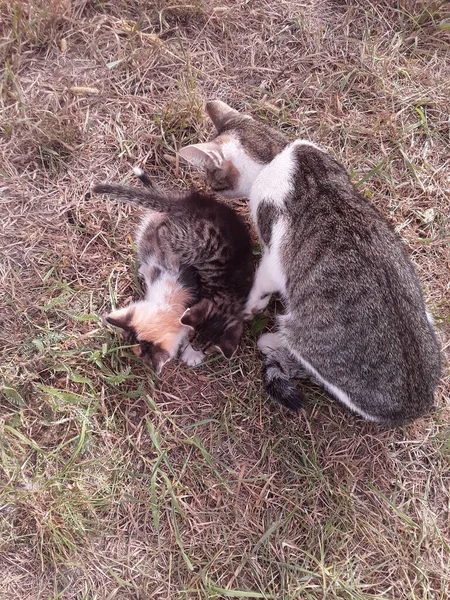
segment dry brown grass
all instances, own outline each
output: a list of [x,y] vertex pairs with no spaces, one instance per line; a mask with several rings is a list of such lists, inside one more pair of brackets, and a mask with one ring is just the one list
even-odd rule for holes
[[266,120],[293,136],[302,135],[330,149],[347,165],[366,193],[398,227],[417,266],[447,353],[450,328],[450,181],[449,177],[450,13],[447,2],[293,0],[233,2],[109,0],[0,1],[0,101],[2,217],[1,222],[1,286],[3,398],[0,407],[0,551],[0,599],[157,599],[234,598],[443,600],[449,597],[450,483],[449,371],[445,371],[435,414],[401,431],[385,431],[356,419],[313,389],[310,408],[295,418],[268,403],[260,387],[260,359],[255,349],[255,332],[248,332],[238,357],[229,364],[217,361],[195,370],[173,363],[160,383],[102,327],[99,316],[117,302],[122,305],[137,293],[130,236],[136,220],[127,209],[87,195],[92,181],[129,179],[132,165],[145,165],[155,177],[170,184],[187,184],[199,178],[174,162],[176,148],[208,137],[210,125],[203,116],[204,99],[217,97]]

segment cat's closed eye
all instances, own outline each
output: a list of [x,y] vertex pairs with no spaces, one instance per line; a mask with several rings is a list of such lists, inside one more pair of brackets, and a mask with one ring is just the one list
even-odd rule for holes
[[218,192],[230,190],[234,190],[237,186],[239,178],[239,172],[230,161],[223,161],[219,167],[210,167],[206,169],[206,179],[208,184],[214,191]]
[[230,179],[227,172],[222,169],[217,168],[207,172],[207,182],[212,189],[216,191],[222,191],[230,188]]

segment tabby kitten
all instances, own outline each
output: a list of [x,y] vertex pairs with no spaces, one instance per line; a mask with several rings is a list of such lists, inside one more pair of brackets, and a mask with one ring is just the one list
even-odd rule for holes
[[[149,178],[140,170],[135,170],[136,174],[144,184],[146,189],[103,184],[94,187],[93,192],[110,194],[120,201],[140,205],[148,209],[150,217],[142,223],[137,241],[138,258],[144,268],[148,261],[173,274],[187,268],[194,270],[197,276],[201,299],[186,310],[179,321],[188,328],[190,341],[196,350],[208,354],[218,349],[226,358],[231,358],[239,343],[243,327],[243,311],[253,278],[253,266],[250,235],[244,222],[230,207],[217,200],[210,194],[194,191],[183,193],[174,191],[167,193],[153,186]],[[156,227],[153,215],[156,211],[161,216]]]
[[293,377],[314,379],[345,406],[369,420],[397,426],[421,416],[433,407],[434,394],[440,375],[440,353],[438,341],[427,313],[417,276],[397,234],[382,215],[353,186],[345,169],[328,153],[304,140],[289,141],[285,136],[248,116],[243,116],[221,101],[207,103],[207,111],[219,133],[213,141],[184,148],[180,154],[192,163],[206,168],[208,182],[228,198],[248,196],[250,209],[263,246],[263,254],[246,307],[246,314],[250,316],[266,307],[273,292],[281,293],[286,313],[278,318],[278,333],[262,335],[258,345],[267,356],[264,371],[265,387],[272,398],[294,410],[301,406],[304,397],[291,381]]

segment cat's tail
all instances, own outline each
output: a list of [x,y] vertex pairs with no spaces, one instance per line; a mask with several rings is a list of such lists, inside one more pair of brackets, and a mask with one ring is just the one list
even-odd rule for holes
[[155,187],[149,187],[147,183],[144,183],[145,189],[124,186],[112,184],[101,184],[95,185],[92,189],[93,193],[111,195],[117,200],[125,203],[139,205],[150,210],[163,213],[172,213],[183,212],[183,204],[181,201],[182,196],[176,193],[171,193],[170,196]]
[[269,355],[266,359],[263,369],[263,380],[266,391],[271,398],[278,403],[293,411],[297,411],[304,405],[304,396],[292,383],[290,379],[283,369],[281,365],[275,357]]
[[140,180],[145,187],[161,192],[161,189],[157,186],[143,169],[139,167],[133,167],[133,172],[136,177]]

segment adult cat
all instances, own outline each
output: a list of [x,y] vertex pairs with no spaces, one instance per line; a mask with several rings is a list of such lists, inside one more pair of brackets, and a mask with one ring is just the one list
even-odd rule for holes
[[304,140],[289,141],[284,135],[216,100],[207,104],[207,111],[219,133],[213,141],[183,148],[179,154],[189,161],[206,169],[208,183],[227,198],[248,196],[250,209],[263,246],[263,254],[246,307],[247,316],[263,310],[274,292],[281,293],[286,311],[278,320],[278,333],[265,333],[257,344],[267,356],[264,371],[265,385],[270,397],[294,410],[302,405],[302,395],[290,378],[309,378],[319,383],[337,400],[366,419],[398,426],[422,415],[432,408],[435,389],[440,376],[440,350],[415,271],[398,236],[386,220],[353,186],[346,171],[330,154]]

